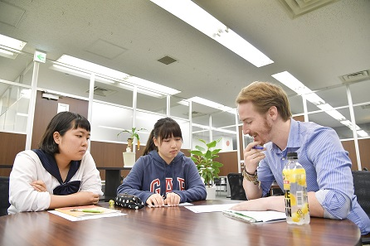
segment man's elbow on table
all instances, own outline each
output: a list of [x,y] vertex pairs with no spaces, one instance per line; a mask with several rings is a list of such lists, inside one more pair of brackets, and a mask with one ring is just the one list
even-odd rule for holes
[[308,192],[309,200],[310,211],[310,215],[316,217],[321,217],[333,219],[345,219],[348,215],[350,211],[351,207],[351,200],[347,197],[343,195],[332,192],[334,191],[329,192],[329,190],[321,190],[316,192]]

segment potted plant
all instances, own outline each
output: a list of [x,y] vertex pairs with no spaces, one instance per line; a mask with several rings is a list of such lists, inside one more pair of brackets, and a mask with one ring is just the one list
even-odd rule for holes
[[136,138],[137,144],[137,148],[139,151],[140,147],[140,137],[138,133],[140,131],[145,130],[147,129],[143,128],[137,129],[136,127],[132,127],[132,129],[130,130],[125,129],[121,131],[116,135],[119,136],[120,134],[127,133],[129,134],[129,136],[127,140],[127,145],[126,152],[123,152],[124,166],[127,167],[131,167],[134,165],[135,161],[135,154],[133,151],[134,141]]
[[137,141],[137,145],[138,151],[140,148],[140,137],[138,133],[140,131],[145,130],[147,129],[143,128],[137,129],[136,127],[132,127],[132,129],[130,130],[125,129],[119,132],[117,135],[118,137],[120,134],[127,133],[129,134],[128,140],[127,138],[128,145],[126,149],[126,152],[132,152],[133,148],[133,142],[135,138]]
[[214,184],[214,179],[219,177],[218,175],[220,171],[219,168],[223,166],[223,164],[214,160],[214,159],[218,157],[218,153],[222,150],[220,149],[215,149],[216,145],[221,139],[221,138],[208,143],[205,140],[201,139],[198,140],[206,146],[204,147],[197,145],[195,146],[195,150],[190,151],[191,155],[191,159],[193,160],[197,167],[199,173],[202,178],[203,179],[207,189],[207,199],[214,199],[216,192],[216,188]]

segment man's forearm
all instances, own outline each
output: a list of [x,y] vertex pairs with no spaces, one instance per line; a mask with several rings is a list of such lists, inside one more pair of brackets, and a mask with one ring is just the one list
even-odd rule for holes
[[250,200],[260,198],[262,197],[262,190],[259,185],[255,185],[253,182],[246,180],[248,179],[243,178],[243,187],[246,194],[247,199]]

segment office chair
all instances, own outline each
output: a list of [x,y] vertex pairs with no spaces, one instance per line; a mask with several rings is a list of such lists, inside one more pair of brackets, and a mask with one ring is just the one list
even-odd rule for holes
[[247,200],[247,199],[243,186],[243,177],[241,173],[229,173],[227,176],[229,185],[230,187],[230,195],[231,200]]
[[9,177],[0,176],[0,216],[7,215],[7,210],[10,205],[9,202]]
[[[360,205],[370,218],[370,172],[368,171],[352,171],[353,176],[354,188],[354,192]],[[370,245],[370,237],[369,233],[366,237],[362,236],[362,244]]]

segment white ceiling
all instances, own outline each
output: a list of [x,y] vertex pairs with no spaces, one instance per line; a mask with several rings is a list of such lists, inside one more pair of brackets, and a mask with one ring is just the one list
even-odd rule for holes
[[[64,53],[171,87],[181,91],[177,96],[184,98],[199,96],[235,108],[235,98],[241,88],[256,80],[279,83],[270,75],[287,70],[312,90],[335,87],[342,84],[340,76],[364,70],[370,69],[370,0],[342,0],[334,2],[292,19],[279,0],[193,0],[199,5],[271,58],[275,63],[259,69],[148,0],[109,0],[105,1],[77,0],[8,0],[0,2],[0,33],[15,38],[26,41],[25,51],[32,54],[36,50],[46,51],[48,59],[56,60]],[[4,60],[0,60],[0,78],[12,80],[18,77],[20,71],[9,68]],[[343,105],[347,104],[347,98],[338,99],[338,95],[327,93],[323,99],[329,103],[343,99]],[[156,60],[168,55],[178,61],[167,66]],[[284,87],[290,96],[295,94]]]

